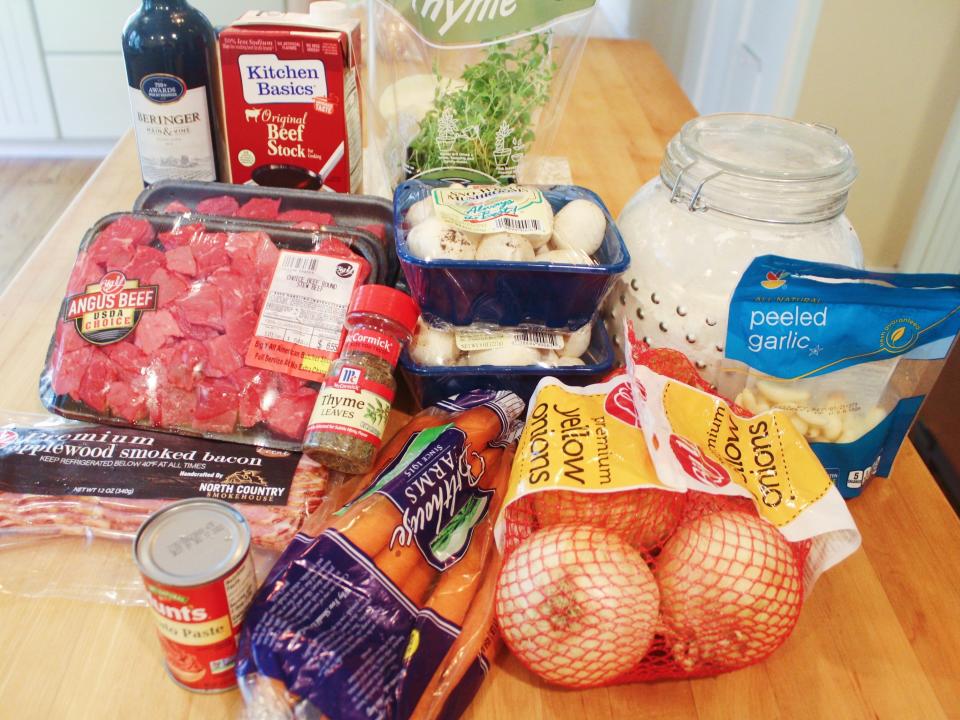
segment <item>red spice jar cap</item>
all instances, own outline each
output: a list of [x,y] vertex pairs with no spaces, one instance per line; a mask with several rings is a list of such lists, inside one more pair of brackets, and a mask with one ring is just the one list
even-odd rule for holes
[[398,323],[412,334],[416,328],[421,311],[415,302],[409,295],[390,287],[370,284],[362,286],[356,290],[349,309],[349,314],[360,313],[371,313],[386,317]]

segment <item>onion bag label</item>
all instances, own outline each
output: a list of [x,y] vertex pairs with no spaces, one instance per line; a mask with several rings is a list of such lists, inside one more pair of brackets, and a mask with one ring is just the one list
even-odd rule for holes
[[134,331],[144,311],[156,310],[159,286],[153,285],[141,286],[138,279],[128,279],[120,270],[113,270],[104,274],[97,283],[86,286],[85,291],[65,298],[62,310],[63,322],[73,322],[79,334],[87,341],[96,345],[106,345],[118,342],[126,338]]
[[475,185],[465,188],[450,187],[434,189],[431,194],[436,214],[443,222],[468,232],[487,234],[506,232],[521,234],[547,234],[553,231],[553,212],[550,204],[539,189],[514,185]]
[[135,430],[91,426],[61,427],[48,429],[8,426],[0,428],[0,492],[60,496],[73,495],[141,499],[175,499],[203,497],[261,505],[285,505],[299,458],[297,453]]
[[315,253],[282,250],[246,358],[246,365],[283,373],[306,380],[321,382],[340,351],[345,335],[344,324],[349,303],[356,284],[360,263]]
[[[384,496],[401,512],[401,522],[392,531],[389,547],[416,545],[429,564],[440,572],[456,564],[468,549],[475,527],[486,516],[494,491],[479,488],[479,483],[486,471],[482,458],[467,447],[467,435],[453,424],[425,430],[413,436],[393,461],[378,476],[358,500],[377,492]],[[475,475],[470,464],[471,459],[479,459],[479,472]]]

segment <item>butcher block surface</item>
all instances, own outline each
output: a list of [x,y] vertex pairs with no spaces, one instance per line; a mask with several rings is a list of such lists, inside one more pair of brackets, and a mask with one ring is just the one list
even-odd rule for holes
[[[667,682],[572,692],[547,687],[512,658],[503,656],[466,715],[469,719],[618,718],[669,720],[843,718],[935,719],[960,717],[960,523],[911,445],[904,446],[890,479],[877,480],[850,506],[863,534],[863,548],[817,582],[792,637],[769,661],[714,679]],[[242,702],[238,692],[198,696],[179,688],[165,675],[149,609],[98,603],[29,598],[0,592],[0,718],[208,718],[240,718]],[[599,192],[615,214],[639,185],[656,174],[665,143],[695,111],[659,57],[648,45],[630,41],[590,40],[554,151],[569,158],[575,182]],[[39,411],[37,381],[67,277],[84,230],[105,213],[130,207],[141,187],[133,139],[128,135],[115,148],[0,298],[0,408]],[[38,543],[33,550],[6,551],[0,538],[0,588],[33,567],[43,572],[88,572],[92,583],[104,581],[78,544]]]

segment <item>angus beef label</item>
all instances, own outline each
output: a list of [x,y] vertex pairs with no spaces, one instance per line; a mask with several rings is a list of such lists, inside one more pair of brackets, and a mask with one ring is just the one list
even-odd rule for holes
[[151,499],[206,497],[229,501],[267,505],[284,505],[300,457],[298,453],[135,430],[88,426],[45,428],[25,428],[8,425],[0,428],[0,492],[64,496],[73,495]]

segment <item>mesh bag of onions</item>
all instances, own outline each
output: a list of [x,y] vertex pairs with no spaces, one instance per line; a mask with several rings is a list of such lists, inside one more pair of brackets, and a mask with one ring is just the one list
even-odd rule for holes
[[804,600],[819,574],[852,553],[859,546],[860,535],[837,489],[787,417],[775,411],[753,416],[710,392],[681,353],[639,349],[629,374],[588,388],[569,388],[550,378],[542,381],[533,397],[513,469],[505,509],[498,521],[497,537],[505,556],[496,594],[496,611],[505,643],[529,669],[551,683],[578,688],[637,681],[716,675],[764,660],[787,640],[797,621]]

